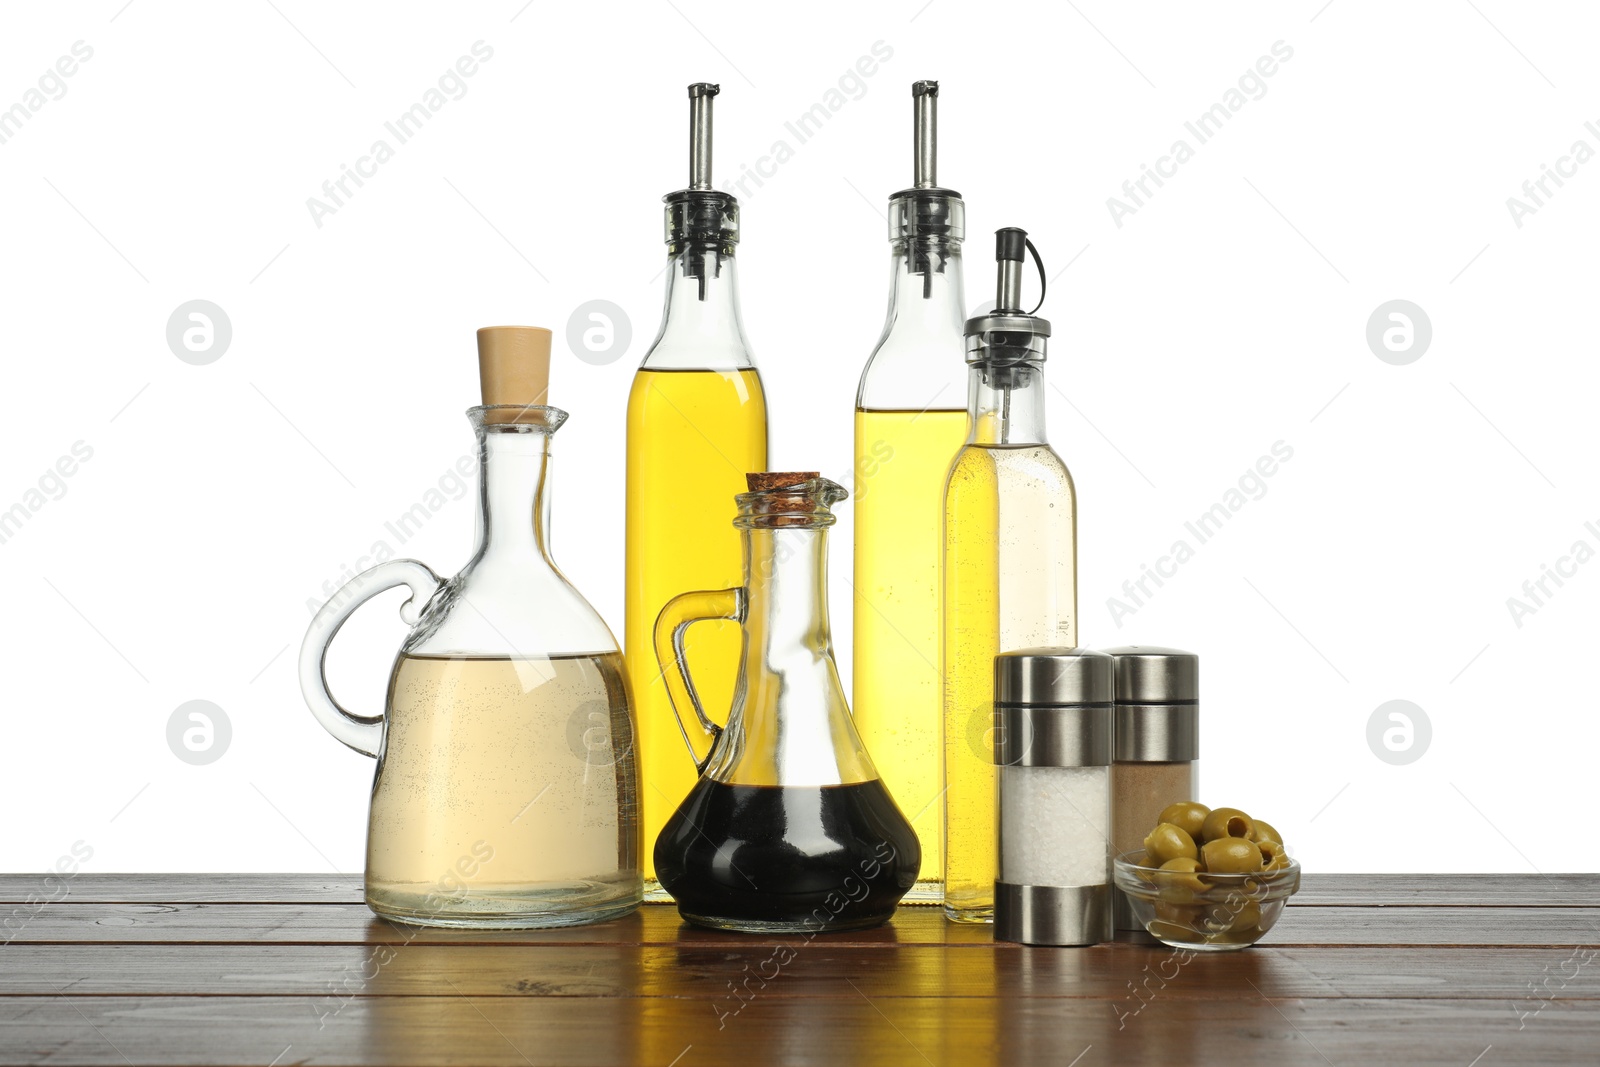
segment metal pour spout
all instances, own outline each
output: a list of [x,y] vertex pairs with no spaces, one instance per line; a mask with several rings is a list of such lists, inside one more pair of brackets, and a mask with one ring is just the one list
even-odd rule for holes
[[892,241],[904,241],[908,272],[922,277],[923,299],[932,299],[934,275],[945,273],[947,266],[958,253],[964,234],[964,207],[957,192],[939,186],[937,178],[937,107],[939,83],[933,80],[918,80],[913,83],[913,185],[890,197],[890,237]]
[[689,190],[708,191],[712,189],[713,99],[720,91],[719,85],[708,83],[695,83],[688,86],[688,94],[691,102],[690,121],[690,175]]
[[690,108],[689,167],[689,186],[666,196],[666,236],[670,254],[682,257],[684,277],[695,282],[699,301],[707,300],[708,278],[719,277],[724,259],[731,256],[738,239],[738,202],[731,194],[714,190],[712,175],[713,133],[713,98],[721,92],[717,84],[700,82],[688,85]]
[[912,89],[914,100],[914,189],[929,189],[937,187],[937,109],[938,81],[922,80],[914,83]]

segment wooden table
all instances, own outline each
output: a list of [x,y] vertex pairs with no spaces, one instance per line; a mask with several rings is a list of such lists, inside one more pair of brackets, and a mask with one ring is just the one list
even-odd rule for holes
[[1184,961],[1167,948],[1121,943],[1078,950],[994,944],[987,929],[949,925],[933,909],[904,907],[890,927],[865,933],[779,940],[699,931],[682,925],[672,907],[653,905],[612,924],[562,931],[475,933],[404,928],[378,921],[363,907],[357,879],[293,875],[82,875],[57,883],[24,874],[0,878],[0,1064],[241,1064],[363,1063],[744,1065],[1008,1063],[1079,1067],[1107,1064],[1443,1064],[1453,1067],[1600,1062],[1600,876],[1305,875],[1303,888],[1263,946]]

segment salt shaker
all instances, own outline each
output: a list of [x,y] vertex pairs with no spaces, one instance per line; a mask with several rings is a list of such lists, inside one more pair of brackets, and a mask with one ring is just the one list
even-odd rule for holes
[[1090,945],[1112,938],[1110,878],[1113,658],[1087,649],[1033,648],[1002,653],[995,658],[995,760],[998,766],[1000,809],[999,876],[995,888],[995,939],[1041,945]]
[[[1142,848],[1145,835],[1158,823],[1160,813],[1172,803],[1195,799],[1194,761],[1198,759],[1198,655],[1186,651],[1156,646],[1125,646],[1104,650],[1115,662],[1114,759],[1112,771],[1113,805],[1113,845],[1117,854]],[[1117,930],[1144,931],[1119,893],[1114,901]]]

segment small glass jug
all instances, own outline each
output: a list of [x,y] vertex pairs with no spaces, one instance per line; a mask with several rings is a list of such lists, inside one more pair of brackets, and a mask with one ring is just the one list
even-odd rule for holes
[[[417,560],[389,560],[354,577],[318,612],[308,629],[299,659],[303,693],[315,716],[339,741],[378,760],[371,802],[365,882],[366,902],[381,917],[420,925],[515,928],[593,923],[629,913],[642,899],[633,720],[621,656],[608,626],[557,568],[550,554],[549,444],[568,414],[554,407],[514,403],[479,406],[467,412],[477,435],[480,475],[475,551],[461,572],[445,582]],[[401,615],[412,626],[393,667],[384,715],[363,716],[340,707],[327,688],[323,665],[329,644],[352,611],[376,594],[403,585],[411,591]],[[490,333],[534,328],[496,327],[479,333],[486,400],[504,395],[544,397],[544,387],[519,391],[506,365],[526,355],[528,335]],[[532,338],[548,364],[549,332]]]
[[[833,658],[826,602],[826,531],[836,520],[829,508],[848,495],[841,486],[811,473],[748,475],[750,491],[736,496],[743,549],[744,584],[736,589],[682,593],[667,603],[654,626],[654,644],[686,744],[702,775],[655,843],[655,870],[687,921],[712,928],[758,932],[816,932],[865,928],[885,922],[915,881],[922,856],[918,838],[881,781],[854,727]],[[691,624],[709,619],[736,619],[744,632],[742,663],[725,729],[707,718],[684,663],[684,633]],[[710,750],[701,758],[694,737]]]

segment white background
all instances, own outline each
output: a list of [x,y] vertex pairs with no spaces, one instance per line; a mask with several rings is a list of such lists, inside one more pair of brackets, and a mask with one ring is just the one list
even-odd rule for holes
[[[612,300],[632,319],[632,349],[605,367],[579,362],[559,340],[552,399],[573,413],[558,439],[556,552],[570,578],[620,629],[625,392],[661,313],[661,195],[686,183],[686,82],[717,80],[716,173],[728,179],[787,139],[795,155],[744,199],[744,316],[772,402],[773,467],[849,473],[855,381],[881,327],[887,274],[883,200],[910,182],[910,81],[941,80],[941,178],[969,204],[968,304],[984,299],[996,226],[1027,227],[1053,273],[1050,431],[1078,481],[1083,641],[1178,644],[1203,654],[1203,797],[1272,819],[1309,868],[1323,870],[1596,870],[1575,819],[1591,812],[1597,702],[1592,666],[1600,562],[1583,566],[1518,627],[1506,602],[1600,523],[1593,463],[1595,231],[1600,162],[1588,163],[1517,227],[1505,203],[1600,120],[1592,9],[1483,0],[1203,4],[722,3],[382,5],[104,1],[7,6],[0,31],[0,108],[17,103],[78,40],[94,54],[0,149],[5,373],[0,509],[19,502],[78,440],[94,453],[0,550],[6,578],[2,869],[39,870],[84,840],[91,870],[360,870],[371,763],[326,737],[300,701],[293,661],[312,606],[472,444],[463,412],[476,398],[473,328],[502,321],[564,326],[583,301]],[[1294,457],[1142,607],[1116,625],[1106,604],[1280,440]],[[494,57],[319,228],[305,205],[481,39]],[[331,674],[346,703],[375,710],[402,629],[392,594],[346,628]],[[1414,300],[1432,320],[1432,346],[1409,366],[1380,362],[1364,339],[1368,316],[1390,299]],[[225,309],[234,338],[217,362],[193,367],[167,348],[168,315],[196,297]],[[191,767],[167,748],[168,717],[195,698],[224,708],[233,740],[217,762]],[[1368,717],[1393,698],[1424,708],[1433,740],[1414,763],[1390,766],[1368,748]],[[471,495],[446,505],[401,551],[448,573],[466,559]],[[1184,131],[1281,40],[1293,55],[1207,144]],[[893,53],[803,146],[783,126],[826,96],[879,40]],[[1181,137],[1196,154],[1119,228],[1106,202]],[[848,504],[834,538],[835,645],[848,672]]]

